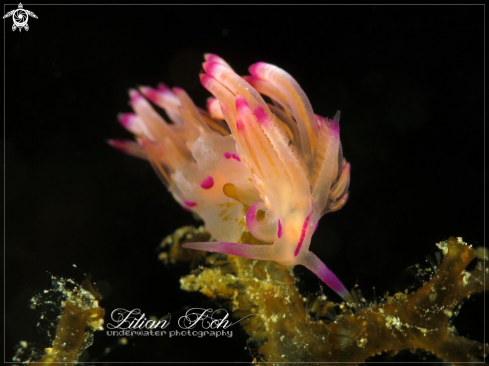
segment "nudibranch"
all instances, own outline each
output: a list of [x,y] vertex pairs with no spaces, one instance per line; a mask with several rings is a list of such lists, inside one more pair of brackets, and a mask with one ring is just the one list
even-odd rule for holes
[[[343,298],[349,294],[348,290],[317,256],[309,250],[311,239],[320,219],[325,214],[339,209],[347,202],[350,176],[350,165],[343,157],[339,133],[339,111],[332,120],[315,115],[307,96],[296,81],[288,73],[276,66],[261,62],[252,65],[249,69],[251,76],[241,77],[218,55],[205,54],[204,73],[200,75],[201,83],[215,97],[208,100],[207,111],[197,108],[186,92],[179,88],[170,89],[161,83],[157,89],[145,87],[130,91],[130,103],[135,113],[119,115],[120,123],[136,136],[136,142],[111,139],[110,144],[116,148],[132,155],[149,160],[158,175],[177,201],[186,209],[196,213],[203,219],[206,228],[216,241],[184,244],[186,248],[224,253],[259,260],[272,260],[286,266],[304,265]],[[269,245],[256,245],[237,243],[245,230]],[[150,102],[164,109],[172,124],[168,122],[152,108]],[[261,95],[268,97],[273,102],[268,104]]]

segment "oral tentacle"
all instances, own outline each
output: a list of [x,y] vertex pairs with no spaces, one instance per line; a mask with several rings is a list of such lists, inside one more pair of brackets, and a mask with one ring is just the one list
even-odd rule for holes
[[195,243],[189,243],[182,245],[184,248],[191,249],[203,250],[213,252],[217,252],[221,253],[234,255],[242,257],[251,259],[264,260],[273,260],[272,247],[271,245],[253,245],[236,243],[224,242],[197,242]]

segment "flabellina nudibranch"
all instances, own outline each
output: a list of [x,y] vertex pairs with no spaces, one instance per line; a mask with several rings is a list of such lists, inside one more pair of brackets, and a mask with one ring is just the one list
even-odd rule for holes
[[[160,84],[157,89],[145,87],[130,91],[130,103],[135,113],[120,114],[119,119],[123,126],[135,135],[136,141],[114,140],[108,141],[112,146],[129,154],[148,160],[176,200],[186,209],[196,213],[204,220],[206,229],[217,242],[185,243],[186,248],[224,253],[259,260],[272,260],[286,266],[304,265],[343,298],[349,294],[348,290],[317,256],[309,250],[311,239],[320,219],[325,214],[339,209],[347,202],[350,176],[350,165],[343,157],[339,133],[339,111],[333,120],[315,115],[307,97],[299,85],[288,73],[274,65],[260,62],[249,67],[250,76],[240,77],[220,56],[205,54],[204,73],[200,75],[201,83],[215,97],[208,100],[207,111],[197,108],[184,90]],[[258,239],[270,245],[254,245],[237,243],[246,229]],[[153,109],[150,102],[164,109],[172,123],[168,123]],[[267,96],[274,104],[267,103],[261,95]]]

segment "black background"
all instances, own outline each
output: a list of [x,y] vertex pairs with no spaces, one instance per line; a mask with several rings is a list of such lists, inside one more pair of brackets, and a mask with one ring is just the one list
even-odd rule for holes
[[[246,74],[248,65],[260,61],[276,64],[293,75],[308,95],[316,114],[332,117],[338,109],[342,111],[341,132],[344,154],[352,165],[350,199],[344,208],[322,218],[311,247],[350,289],[357,283],[369,300],[388,291],[393,292],[418,283],[405,269],[417,262],[427,267],[426,256],[434,259],[435,243],[455,235],[474,245],[484,245],[484,198],[483,6],[54,6],[24,5],[39,17],[29,20],[30,31],[11,31],[12,18],[4,20],[5,53],[6,251],[6,360],[12,359],[14,344],[24,339],[46,347],[46,336],[35,327],[39,314],[29,309],[29,298],[50,286],[50,274],[82,280],[87,274],[108,294],[102,304],[109,314],[114,308],[140,308],[149,316],[171,313],[175,321],[186,307],[205,306],[204,296],[179,290],[179,277],[186,272],[185,266],[167,267],[158,262],[156,249],[162,238],[182,225],[195,224],[192,215],[181,209],[161,184],[148,163],[113,151],[105,142],[107,138],[131,138],[115,118],[119,112],[129,112],[127,89],[140,85],[155,85],[159,82],[184,88],[201,107],[209,95],[200,85],[198,76],[205,51],[221,55],[239,74]],[[117,340],[99,332],[89,353],[92,361],[251,361],[245,335],[235,326],[233,339],[191,338],[132,338],[126,346],[117,346]],[[461,335],[483,341],[482,295],[468,300],[456,322]],[[295,268],[305,292],[320,291],[320,281],[302,267]],[[424,356],[403,353],[393,360],[422,360]],[[334,293],[325,288],[325,294],[336,300]],[[17,6],[4,6],[4,14]],[[106,356],[105,347],[113,348]]]

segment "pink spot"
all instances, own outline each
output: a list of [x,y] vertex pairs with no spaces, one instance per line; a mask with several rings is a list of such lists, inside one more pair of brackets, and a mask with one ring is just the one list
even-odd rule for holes
[[307,228],[310,218],[312,215],[314,211],[314,208],[309,215],[306,218],[303,225],[300,239],[295,251],[294,256],[297,256],[299,252],[305,238],[306,232],[307,232]]
[[243,130],[244,129],[244,125],[242,121],[240,120],[238,120],[236,121],[237,129],[239,132]]
[[204,57],[207,62],[213,62],[222,63],[223,61],[224,60],[220,57],[214,54],[205,54]]
[[328,122],[328,126],[330,129],[330,135],[334,136],[339,137],[340,131],[340,129],[339,122],[333,120],[329,120]]
[[186,206],[190,207],[194,207],[198,204],[197,203],[192,201],[184,200],[183,202]]
[[240,96],[237,96],[236,99],[236,107],[238,111],[238,112],[243,110],[244,109],[249,109],[249,106],[244,97]]
[[201,182],[200,186],[204,189],[208,189],[212,188],[214,184],[214,180],[213,180],[212,176],[208,176]]
[[314,228],[313,233],[314,234],[317,229],[318,225],[319,222],[317,222]]
[[152,102],[156,104],[158,100],[159,94],[158,95],[159,91],[149,87],[142,87],[141,90],[142,93]]
[[225,159],[230,159],[232,158],[238,161],[241,161],[240,157],[236,154],[228,152],[224,153],[224,155]]
[[170,92],[170,88],[166,85],[163,83],[159,83],[157,86],[158,90],[162,92]]
[[277,237],[280,238],[281,238],[282,234],[282,226],[280,218],[278,221],[278,230]]
[[246,216],[246,221],[248,228],[253,229],[253,228],[258,222],[256,216],[256,215],[258,211],[261,206],[261,202],[260,202],[253,204],[248,210]]
[[216,72],[216,70],[223,66],[221,66],[221,65],[216,62],[212,62],[205,62],[203,65],[204,71],[209,75],[214,76]]
[[250,74],[256,77],[259,77],[259,75],[263,68],[263,66],[266,66],[267,64],[263,62],[259,62],[254,64],[249,67]]
[[259,123],[262,124],[266,123],[270,120],[269,119],[264,109],[264,108],[258,106],[258,107],[255,108],[254,113],[257,118]]
[[120,122],[125,128],[130,129],[131,127],[132,122],[136,116],[135,114],[131,113],[121,113],[123,114],[119,114],[118,117]]
[[129,92],[130,98],[131,103],[135,103],[141,101],[143,99],[144,99],[141,94],[137,91],[133,89],[132,88]]

